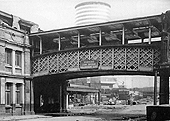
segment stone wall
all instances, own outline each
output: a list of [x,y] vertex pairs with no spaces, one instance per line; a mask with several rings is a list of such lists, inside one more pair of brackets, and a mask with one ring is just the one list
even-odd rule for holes
[[[33,107],[34,102],[33,101],[33,94],[31,82],[31,75],[30,77],[31,72],[30,67],[31,67],[30,58],[30,46],[29,39],[27,34],[23,32],[8,26],[4,27],[0,22],[0,115],[14,115],[31,114],[34,112]],[[11,71],[9,73],[8,68],[9,68],[6,63],[5,58],[5,50],[7,48],[12,50],[12,66],[10,66]],[[6,86],[7,82],[11,84],[10,91],[11,101],[7,106],[6,101],[7,99],[5,95],[6,95]],[[21,52],[21,64],[20,69],[18,72],[18,68],[15,63],[16,54],[16,50]],[[16,103],[16,86],[17,84],[21,84],[20,93],[21,99],[19,104]]]
[[0,72],[6,71],[5,70],[5,51],[4,42],[0,41]]

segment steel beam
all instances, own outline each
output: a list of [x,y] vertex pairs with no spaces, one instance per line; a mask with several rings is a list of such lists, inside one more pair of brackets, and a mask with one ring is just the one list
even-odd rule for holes
[[151,44],[151,36],[152,32],[151,31],[151,27],[149,27],[149,44]]
[[81,44],[80,41],[80,33],[78,31],[78,47],[79,49]]
[[99,35],[99,46],[103,45],[102,44],[102,33],[100,28]]
[[61,38],[59,34],[57,35],[59,35],[58,46],[59,46],[58,49],[60,52],[61,48]]
[[122,45],[126,44],[125,43],[125,27],[123,25],[122,32]]

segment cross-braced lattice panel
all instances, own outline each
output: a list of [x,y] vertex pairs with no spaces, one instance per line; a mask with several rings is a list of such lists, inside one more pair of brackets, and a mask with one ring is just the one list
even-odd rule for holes
[[134,47],[130,47],[132,48],[126,48],[126,68],[127,70],[131,70],[135,71],[138,70],[138,62],[139,64],[138,59],[139,59],[138,52],[139,49]]
[[101,66],[105,67],[109,67],[112,68],[112,59],[113,61],[112,56],[112,48],[105,48],[101,50],[102,52],[102,54],[101,59],[102,57],[101,61],[102,59]]
[[69,52],[68,53],[68,68],[78,68],[78,51],[71,51]]
[[140,60],[139,65],[140,67],[144,67],[149,68],[147,67],[152,68],[153,64],[153,51],[152,50],[154,49],[150,48],[141,48],[140,51],[139,57],[140,55],[139,60]]
[[89,50],[80,50],[79,53],[79,58],[80,62],[85,60],[89,60],[90,58],[90,54]]
[[39,69],[38,68],[39,63],[38,65],[38,58],[34,60],[33,59],[32,66],[32,72],[33,74],[38,73]]
[[46,57],[40,57],[39,60],[39,72],[44,72],[48,71],[48,67],[49,61],[48,56],[44,56]]
[[126,60],[125,55],[125,51],[126,53],[125,48],[118,47],[120,48],[114,48],[114,69],[117,70],[125,70],[126,68],[126,61],[125,58]]
[[161,57],[161,53],[160,49],[154,49],[153,61],[153,65],[156,65],[160,63],[160,57],[161,59],[160,55]]
[[97,60],[99,63],[100,54],[100,50],[98,49],[91,49],[90,52],[90,60]]
[[59,61],[58,65],[59,63],[59,72],[63,72],[67,71],[68,67],[68,63],[67,52],[61,52],[63,53],[59,53],[58,59]]
[[58,73],[58,66],[59,68],[58,63],[58,54],[53,54],[49,56],[49,73],[53,74]]

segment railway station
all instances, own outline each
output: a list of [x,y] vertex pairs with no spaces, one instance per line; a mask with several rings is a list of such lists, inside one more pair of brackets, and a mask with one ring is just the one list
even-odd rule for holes
[[[157,99],[157,77],[160,76],[160,80],[159,105],[169,104],[169,91],[170,57],[169,40],[170,42],[170,11],[166,11],[157,15],[147,16],[136,18],[90,24],[85,24],[67,28],[48,30],[50,31],[42,31],[38,26],[38,24],[28,21],[4,12],[0,11],[0,58],[1,56],[0,65],[0,109],[2,114],[30,114],[43,112],[48,113],[67,112],[68,102],[68,91],[73,92],[78,91],[83,93],[84,88],[76,88],[68,87],[68,80],[78,78],[112,75],[137,75],[154,76],[154,105],[156,105]],[[86,91],[97,93],[100,91],[88,88]],[[80,24],[81,19],[77,18],[77,22]],[[108,4],[103,4],[109,8]],[[84,4],[80,4],[79,7]]]

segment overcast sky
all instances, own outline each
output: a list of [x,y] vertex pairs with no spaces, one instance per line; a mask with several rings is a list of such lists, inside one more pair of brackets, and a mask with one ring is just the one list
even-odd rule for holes
[[[74,26],[75,26],[74,21],[75,23],[75,7],[78,3],[82,2],[82,0],[0,0],[0,10],[20,17],[26,20],[28,20],[38,24],[42,30],[49,30],[63,28]],[[99,1],[103,1],[111,5],[111,11],[110,13],[111,17],[111,21],[124,19],[131,18],[147,16],[160,14],[163,12],[167,12],[165,11],[170,10],[170,0],[96,0]],[[83,0],[83,1],[87,1],[88,0]]]

